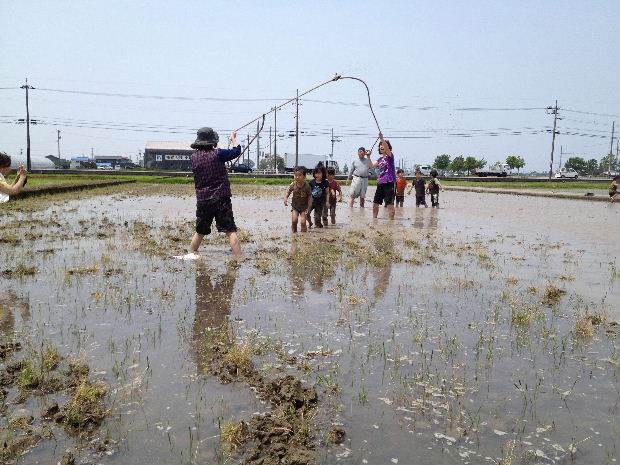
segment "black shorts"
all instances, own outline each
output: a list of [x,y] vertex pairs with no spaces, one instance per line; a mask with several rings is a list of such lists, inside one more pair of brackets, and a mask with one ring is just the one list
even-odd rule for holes
[[425,195],[419,196],[417,196],[416,194],[416,206],[422,205],[426,205]]
[[394,205],[395,189],[394,183],[385,183],[383,184],[377,184],[377,188],[374,197],[373,203],[381,205],[381,204],[385,203],[385,206]]
[[215,218],[217,230],[220,232],[233,232],[237,231],[234,219],[231,200],[230,198],[222,198],[205,201],[201,201],[197,202],[196,219],[196,233],[203,235],[208,235],[211,231],[211,224]]
[[404,197],[406,196],[402,195],[396,195],[395,198],[397,203],[403,203],[404,201]]

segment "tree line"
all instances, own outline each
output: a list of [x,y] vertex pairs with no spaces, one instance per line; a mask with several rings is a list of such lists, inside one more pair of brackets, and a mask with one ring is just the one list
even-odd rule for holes
[[[620,169],[620,162],[612,155],[610,160],[610,155],[604,155],[599,162],[595,159],[586,160],[578,156],[569,158],[564,165],[564,170],[572,170],[583,176],[591,176],[600,175],[609,171],[616,172]],[[432,167],[441,171],[451,171],[460,174],[464,172],[471,174],[473,170],[482,168],[486,165],[486,161],[472,156],[465,157],[461,156],[457,156],[453,158],[447,154],[443,154],[436,157]],[[523,157],[516,155],[508,155],[504,163],[511,169],[515,169],[519,172],[526,164]]]
[[[457,156],[452,159],[449,154],[443,154],[436,157],[432,167],[441,171],[451,171],[459,174],[466,171],[470,175],[474,170],[484,168],[487,163],[484,159],[471,156]],[[525,162],[522,157],[515,155],[509,155],[506,159],[506,163],[510,168],[519,170],[525,166]]]

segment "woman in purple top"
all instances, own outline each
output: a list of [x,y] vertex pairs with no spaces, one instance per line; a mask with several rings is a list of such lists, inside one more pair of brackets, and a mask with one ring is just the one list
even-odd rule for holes
[[375,162],[369,159],[369,167],[378,167],[379,172],[377,182],[377,187],[373,202],[373,218],[377,218],[380,205],[384,203],[388,209],[389,217],[393,221],[395,214],[394,203],[396,174],[395,169],[394,158],[391,145],[389,141],[384,139],[382,133],[379,133],[380,142],[379,147],[380,158]]

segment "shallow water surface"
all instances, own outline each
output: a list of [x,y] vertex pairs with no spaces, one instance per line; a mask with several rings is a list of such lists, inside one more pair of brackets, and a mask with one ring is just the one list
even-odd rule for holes
[[[93,375],[111,385],[106,401],[111,411],[94,435],[114,441],[104,454],[88,448],[92,437],[79,440],[56,427],[53,439],[42,441],[20,459],[20,463],[56,463],[68,446],[77,446],[80,459],[101,463],[237,463],[243,456],[228,456],[219,434],[223,424],[269,410],[271,406],[243,381],[225,384],[210,372],[204,339],[209,330],[230,321],[237,339],[255,345],[253,363],[267,379],[290,373],[317,389],[320,398],[313,422],[318,463],[568,463],[614,463],[618,457],[620,382],[618,328],[610,323],[620,320],[619,205],[562,200],[457,192],[441,193],[441,209],[416,209],[410,196],[394,222],[372,218],[371,210],[338,204],[337,225],[291,238],[289,209],[282,205],[281,189],[257,188],[234,197],[233,203],[246,257],[238,264],[231,261],[224,235],[215,235],[204,244],[200,261],[181,261],[171,258],[185,250],[193,229],[194,201],[191,195],[161,192],[133,194],[129,192],[66,202],[40,211],[8,213],[2,220],[2,228],[22,241],[0,244],[3,269],[22,262],[37,267],[36,274],[1,278],[0,329],[6,339],[18,335],[25,347],[14,357],[24,357],[43,343],[56,345],[63,356],[80,356],[89,362]],[[329,440],[329,429],[337,423],[347,431],[342,445]],[[587,315],[601,316],[602,321],[581,331],[578,323]],[[32,396],[25,405],[37,415],[44,398]],[[15,409],[16,388],[7,395],[7,412]]]

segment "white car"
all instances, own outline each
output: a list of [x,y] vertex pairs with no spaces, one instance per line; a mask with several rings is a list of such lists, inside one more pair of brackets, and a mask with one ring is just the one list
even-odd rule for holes
[[417,165],[415,170],[419,170],[423,176],[430,176],[430,173],[432,169],[432,167],[428,165]]
[[564,171],[560,171],[555,174],[555,178],[572,178],[577,179],[579,176],[577,172],[570,170],[562,170]]

